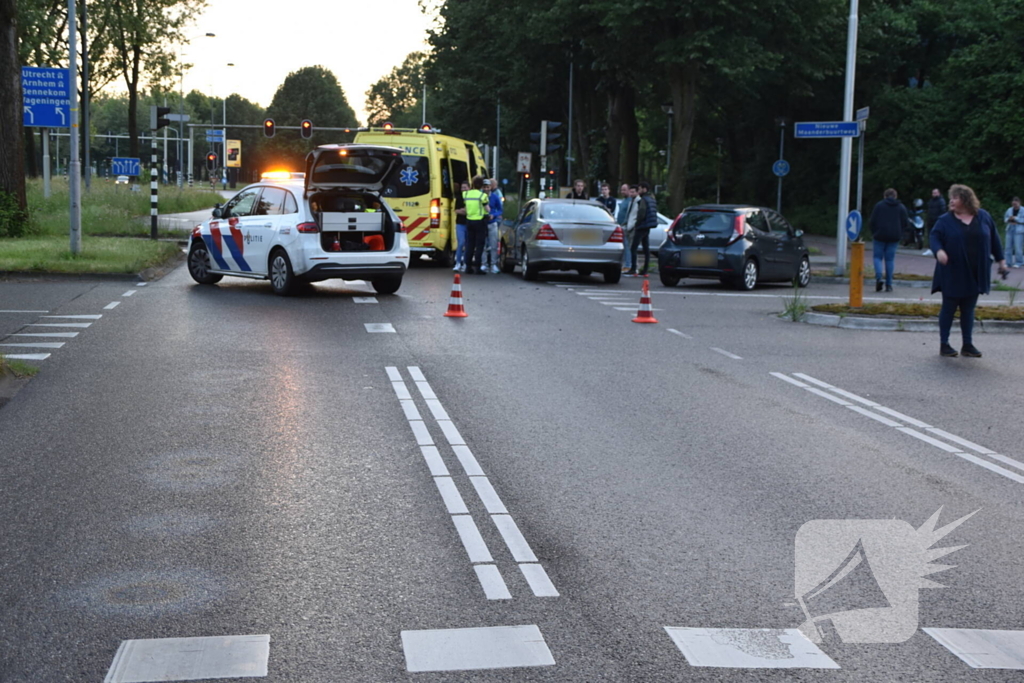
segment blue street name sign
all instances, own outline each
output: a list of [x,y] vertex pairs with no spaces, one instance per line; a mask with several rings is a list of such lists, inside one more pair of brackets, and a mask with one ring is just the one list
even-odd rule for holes
[[23,127],[69,128],[70,124],[70,90],[71,86],[68,69],[40,67],[22,67],[21,79],[23,98]]
[[113,175],[139,176],[141,173],[141,166],[139,158],[112,158],[111,161]]
[[859,133],[859,127],[857,121],[851,122],[810,122],[796,123],[794,127],[794,136],[797,138],[833,138],[858,137]]
[[223,140],[223,130],[206,130],[206,137],[207,141],[216,141],[218,142]]
[[853,210],[848,215],[846,221],[846,228],[848,237],[851,242],[857,240],[861,231],[863,222],[862,214],[858,210]]
[[790,166],[789,162],[781,159],[776,161],[773,165],[772,170],[775,175],[779,177],[783,177],[789,174],[790,170]]

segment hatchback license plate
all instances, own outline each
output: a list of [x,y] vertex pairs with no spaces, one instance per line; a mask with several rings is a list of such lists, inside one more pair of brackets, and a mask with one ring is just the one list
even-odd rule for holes
[[718,254],[717,250],[684,250],[682,260],[684,265],[692,267],[713,267],[717,265],[718,258]]

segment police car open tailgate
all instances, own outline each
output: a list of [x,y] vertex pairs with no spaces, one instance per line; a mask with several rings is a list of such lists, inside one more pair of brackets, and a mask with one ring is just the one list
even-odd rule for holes
[[388,146],[356,144],[334,144],[317,147],[306,156],[305,191],[307,195],[314,191],[345,188],[352,189],[370,190],[379,194],[388,183],[392,174],[400,168],[403,162],[401,149]]

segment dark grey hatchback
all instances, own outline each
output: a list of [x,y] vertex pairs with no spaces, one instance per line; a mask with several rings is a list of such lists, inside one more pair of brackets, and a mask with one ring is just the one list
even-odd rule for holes
[[683,277],[718,278],[724,283],[746,290],[752,290],[758,282],[793,282],[805,288],[811,280],[809,253],[802,240],[803,232],[792,227],[786,219],[774,210],[756,206],[708,204],[686,208],[675,220],[667,232],[667,238],[658,253],[660,280],[666,286],[675,287]]

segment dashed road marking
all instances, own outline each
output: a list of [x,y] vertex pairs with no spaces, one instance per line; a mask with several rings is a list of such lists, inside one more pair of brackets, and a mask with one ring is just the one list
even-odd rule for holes
[[47,333],[17,333],[10,335],[14,337],[27,337],[66,338],[73,338],[78,336],[79,332],[49,332]]
[[507,514],[508,511],[486,476],[470,476],[470,480],[488,513],[495,514]]
[[462,497],[450,476],[439,476],[433,479],[445,504],[449,514],[470,514]]
[[449,476],[449,472],[440,455],[436,446],[420,446],[421,452],[427,464],[429,470],[432,476]]
[[506,514],[491,515],[492,520],[497,528],[513,557],[518,562],[538,562],[537,558],[511,516]]
[[69,327],[74,328],[89,328],[94,323],[79,323],[69,322],[67,323],[30,323],[26,324],[26,327],[61,327],[65,328]]
[[379,303],[376,297],[353,297],[352,299],[353,303],[360,304],[377,304]]
[[473,568],[483,589],[488,600],[510,600],[512,597],[505,582],[496,566],[492,564],[475,564]]
[[453,446],[452,449],[463,468],[466,475],[471,476],[480,476],[484,474],[482,469],[469,447],[465,445]]
[[713,351],[720,354],[732,359],[737,360],[742,360],[742,357],[730,352],[720,348],[716,347],[708,347]]
[[396,333],[396,331],[391,323],[364,323],[364,327],[368,333]]
[[118,301],[115,301],[108,304],[104,307],[104,310],[111,310],[117,307],[122,302]]
[[51,353],[40,353],[38,354],[4,354],[4,359],[19,360],[44,360],[50,357]]
[[560,597],[560,595],[554,586],[547,574],[542,565],[535,563],[520,563],[519,566],[531,589],[535,596],[540,597]]
[[455,525],[459,536],[471,563],[492,563],[493,559],[479,530],[471,515],[452,515],[451,519]]
[[128,297],[133,296],[136,292],[138,290],[130,290],[125,292],[121,295],[124,297]]
[[20,314],[24,313],[27,314],[31,313],[35,314],[42,313],[49,313],[49,310],[0,310],[0,314]]
[[687,339],[694,339],[691,335],[684,333],[678,330],[672,328],[668,328],[667,331],[668,332]]
[[102,314],[89,314],[87,315],[45,315],[41,317],[45,318],[68,319],[97,320],[103,318]]
[[480,670],[554,665],[555,661],[537,625],[510,626],[461,629],[402,631],[401,635],[407,670],[411,672]]
[[63,347],[66,342],[25,342],[23,343],[0,343],[0,346],[5,347],[32,348],[43,348],[58,349]]
[[162,681],[183,681],[225,678],[264,677],[268,675],[270,635],[251,635],[247,636],[228,636],[134,640],[122,641],[103,683],[154,683]]

